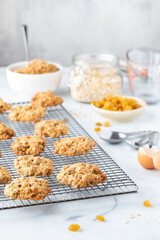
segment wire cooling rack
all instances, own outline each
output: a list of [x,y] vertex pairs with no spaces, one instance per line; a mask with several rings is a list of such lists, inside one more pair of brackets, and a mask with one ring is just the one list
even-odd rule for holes
[[[129,193],[136,192],[138,189],[137,185],[130,179],[127,175],[111,158],[98,144],[96,148],[88,154],[79,156],[72,157],[56,155],[53,154],[53,144],[58,139],[52,138],[47,138],[45,151],[40,156],[52,159],[54,163],[55,170],[53,175],[45,177],[46,180],[48,180],[51,190],[51,194],[43,200],[39,201],[21,200],[14,200],[5,196],[4,191],[5,185],[0,184],[0,209],[9,209],[13,208],[24,207],[61,202],[76,200],[93,198],[102,197],[110,195]],[[82,162],[94,164],[99,166],[102,171],[107,175],[107,181],[96,186],[93,186],[81,189],[74,189],[73,187],[61,184],[56,180],[56,176],[64,165],[73,164],[78,162]],[[0,121],[4,123],[15,131],[16,135],[13,139],[0,141],[0,148],[2,153],[2,157],[0,160],[0,165],[7,168],[12,176],[12,180],[20,177],[14,168],[14,159],[17,157],[10,148],[11,143],[18,137],[24,134],[27,135],[34,135],[34,124],[31,123],[11,122],[8,117],[8,113],[3,113],[5,114],[0,114]],[[91,137],[63,106],[55,106],[57,107],[48,108],[45,119],[55,119],[62,120],[66,119],[70,120],[66,123],[69,128],[69,133],[64,137],[85,136],[91,139]],[[25,105],[29,102],[22,103],[13,103],[12,106],[21,105]]]

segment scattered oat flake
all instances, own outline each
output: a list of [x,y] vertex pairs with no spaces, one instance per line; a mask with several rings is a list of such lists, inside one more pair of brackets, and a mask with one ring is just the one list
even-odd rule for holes
[[104,124],[104,127],[109,127],[110,126],[110,122],[104,122],[103,126]]
[[97,132],[101,131],[102,130],[98,127],[94,129],[96,133]]
[[74,111],[70,111],[71,115],[72,115],[76,118],[79,118],[80,117],[79,113]]
[[72,224],[67,228],[71,231],[78,231],[80,229],[80,225],[76,224]]
[[130,214],[130,218],[134,218],[136,217],[132,214]]
[[102,126],[102,123],[98,122],[94,124],[97,126]]
[[96,219],[102,222],[106,221],[105,220],[105,218],[103,216],[99,215],[95,217],[97,218]]
[[65,123],[66,123],[70,120],[68,118],[64,118],[63,121]]
[[139,214],[138,212],[136,216],[141,216],[140,212]]
[[151,205],[149,201],[150,200],[147,200],[143,202],[143,205],[146,207],[151,207]]
[[127,223],[130,221],[126,220],[124,222],[125,224],[129,224]]

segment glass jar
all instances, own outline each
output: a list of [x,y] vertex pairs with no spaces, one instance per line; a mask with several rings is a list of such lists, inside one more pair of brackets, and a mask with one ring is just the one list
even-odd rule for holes
[[87,54],[75,55],[73,58],[73,65],[70,72],[70,81],[69,86],[70,84],[71,95],[74,99],[78,101],[85,102],[97,101],[102,98],[106,97],[108,94],[112,94],[117,95],[121,94],[121,81],[122,81],[121,77],[118,57],[111,53],[107,53],[105,54]]

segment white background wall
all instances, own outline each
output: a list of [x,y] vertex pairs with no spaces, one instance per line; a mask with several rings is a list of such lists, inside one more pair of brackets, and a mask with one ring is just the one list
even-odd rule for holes
[[97,51],[104,52],[108,50],[116,52],[121,58],[125,58],[126,49],[139,46],[148,46],[160,49],[160,0],[0,0],[0,65],[3,66],[16,61],[24,60],[24,52],[23,41],[20,24],[26,23],[29,28],[29,38],[31,58],[40,58],[46,60],[53,60],[58,61],[64,65],[68,65],[71,63],[72,55],[77,52],[93,52]]

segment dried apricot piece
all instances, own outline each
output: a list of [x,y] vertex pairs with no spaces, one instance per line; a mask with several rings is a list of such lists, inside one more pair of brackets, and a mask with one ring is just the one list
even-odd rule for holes
[[103,126],[104,124],[104,127],[109,127],[110,126],[110,122],[104,122]]
[[98,127],[94,129],[96,133],[97,132],[101,131],[102,130]]
[[98,122],[94,124],[97,126],[102,126],[102,123]]
[[99,215],[95,217],[97,218],[96,219],[102,222],[104,222],[105,218],[103,216]]
[[147,200],[143,202],[143,205],[146,207],[151,207],[151,205],[149,201],[150,200]]
[[72,224],[67,228],[71,231],[78,231],[80,229],[80,225],[78,224]]
[[100,100],[96,102],[97,101],[92,101],[92,104],[99,108],[106,110],[113,111],[129,111],[140,108],[141,107],[137,101],[135,99],[131,98],[124,97],[111,95],[109,95],[105,98],[101,99]]

